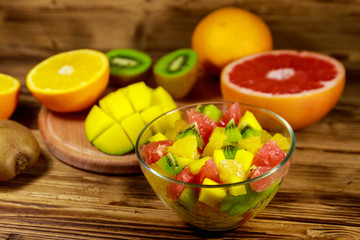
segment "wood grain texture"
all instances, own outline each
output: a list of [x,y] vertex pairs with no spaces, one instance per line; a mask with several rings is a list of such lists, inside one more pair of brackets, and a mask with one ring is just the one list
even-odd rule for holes
[[[360,239],[360,70],[360,0],[335,0],[331,1],[315,0],[225,0],[221,1],[209,0],[136,0],[132,1],[56,0],[0,0],[0,71],[19,78],[22,84],[19,104],[12,118],[32,129],[41,146],[41,154],[39,160],[34,166],[10,181],[0,184],[0,239],[202,239]],[[92,48],[104,51],[115,48],[130,47],[146,51],[156,60],[166,52],[181,47],[190,47],[192,32],[197,22],[208,13],[217,8],[230,5],[246,8],[262,17],[269,26],[274,36],[275,48],[319,51],[331,55],[343,62],[347,71],[346,87],[340,101],[328,115],[316,124],[296,132],[297,145],[292,166],[280,190],[268,207],[254,219],[245,225],[232,231],[211,233],[196,229],[179,220],[157,197],[141,174],[127,176],[98,174],[75,168],[60,161],[49,152],[38,129],[38,116],[41,106],[31,95],[25,85],[26,74],[38,62],[55,53],[77,48]],[[192,92],[180,104],[221,99],[218,81],[201,75]]]

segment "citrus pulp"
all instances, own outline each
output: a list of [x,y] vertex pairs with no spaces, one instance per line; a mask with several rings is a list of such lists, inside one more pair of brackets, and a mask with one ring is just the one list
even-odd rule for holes
[[5,74],[0,74],[0,119],[7,119],[12,115],[16,108],[18,103],[20,88],[20,84],[19,80],[15,79],[15,78]]
[[104,53],[95,50],[85,49],[80,49],[57,54],[46,59],[31,69],[27,76],[26,83],[28,88],[35,98],[46,107],[51,110],[58,112],[74,112],[83,110],[93,105],[103,92],[107,86],[109,79],[109,63],[108,59]]
[[305,51],[275,50],[267,52],[255,54],[237,60],[227,65],[223,70],[221,74],[221,91],[225,100],[242,102],[262,107],[278,114],[288,121],[294,130],[297,130],[308,126],[318,121],[328,113],[332,109],[339,99],[342,93],[345,82],[345,69],[343,65],[335,59],[325,55],[317,53]]

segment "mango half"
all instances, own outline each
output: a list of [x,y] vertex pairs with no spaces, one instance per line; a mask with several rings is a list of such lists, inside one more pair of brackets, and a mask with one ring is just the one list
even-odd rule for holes
[[[86,117],[84,125],[86,138],[93,145],[101,151],[107,154],[116,155],[120,155],[125,154],[133,150],[140,133],[147,124],[160,115],[170,110],[177,108],[176,104],[169,93],[161,87],[154,89],[150,88],[143,82],[138,82],[117,90],[108,94],[100,100],[98,105],[94,105]],[[163,122],[161,128],[166,128],[169,122]]]

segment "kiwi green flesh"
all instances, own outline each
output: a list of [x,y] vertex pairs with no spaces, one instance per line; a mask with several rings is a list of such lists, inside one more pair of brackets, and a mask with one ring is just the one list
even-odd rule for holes
[[183,167],[179,165],[175,155],[174,155],[170,153],[167,154],[161,158],[156,162],[158,166],[164,170],[167,173],[171,175],[175,175],[179,173],[183,168]]
[[130,76],[142,74],[146,71],[151,67],[152,61],[151,57],[145,53],[137,50],[131,49],[116,49],[108,52],[106,54],[109,60],[110,66],[110,74],[120,76]]
[[209,105],[202,106],[204,105],[199,105],[196,107],[196,111],[197,111],[204,114],[214,121],[215,122],[219,121],[222,115],[222,111],[215,106],[216,105],[210,104]]
[[240,138],[241,140],[242,136],[240,132],[240,130],[237,126],[234,119],[232,118],[228,123],[225,128],[224,133],[227,137],[226,141],[227,140],[229,142],[237,142]]
[[226,145],[222,147],[223,152],[226,159],[234,159],[237,151],[237,150],[241,149],[239,147],[232,145]]
[[174,51],[167,54],[158,60],[154,67],[154,72],[159,75],[167,77],[173,77],[182,75],[186,74],[192,70],[196,65],[198,59],[198,55],[197,54],[194,50],[190,49],[181,49]]

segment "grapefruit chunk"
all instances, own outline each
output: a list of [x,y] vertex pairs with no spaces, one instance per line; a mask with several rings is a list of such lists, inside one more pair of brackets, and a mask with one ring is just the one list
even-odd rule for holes
[[221,74],[221,90],[224,100],[244,102],[270,110],[278,114],[288,121],[294,130],[300,129],[308,126],[318,121],[326,115],[335,105],[339,99],[344,88],[345,80],[345,69],[343,65],[335,59],[325,55],[313,52],[301,51],[274,50],[267,52],[255,54],[242,58],[231,63],[224,68]]

